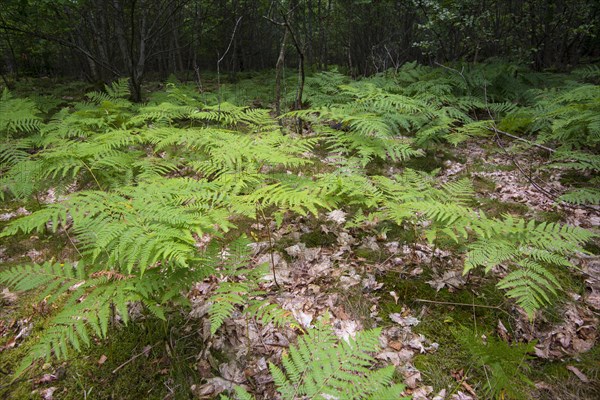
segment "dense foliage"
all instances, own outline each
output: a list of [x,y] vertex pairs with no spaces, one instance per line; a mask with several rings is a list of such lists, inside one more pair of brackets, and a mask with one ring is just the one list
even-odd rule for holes
[[600,7],[596,1],[585,0],[569,1],[531,0],[527,1],[421,0],[386,1],[358,0],[305,0],[221,1],[192,0],[42,1],[4,0],[0,14],[2,75],[73,75],[99,82],[125,76],[130,78],[135,100],[141,101],[140,84],[148,75],[165,77],[172,73],[187,71],[199,78],[200,71],[219,69],[234,76],[239,72],[274,67],[280,53],[288,66],[304,65],[308,68],[324,69],[332,65],[342,65],[355,76],[399,68],[404,62],[416,60],[427,63],[458,61],[476,62],[497,57],[523,62],[539,70],[546,68],[566,69],[599,55]]
[[[439,182],[435,173],[408,168],[406,164],[441,143],[461,144],[474,138],[500,141],[517,135],[516,144],[532,152],[538,145],[551,150],[549,168],[567,168],[589,174],[572,191],[555,200],[573,204],[599,205],[600,195],[597,186],[600,163],[597,153],[600,137],[598,69],[588,68],[566,75],[539,74],[512,64],[493,63],[464,69],[431,68],[412,63],[392,72],[354,81],[334,71],[315,74],[307,79],[307,106],[276,118],[266,109],[246,106],[250,100],[269,104],[260,74],[241,89],[237,86],[220,86],[214,94],[200,92],[195,84],[183,84],[172,77],[163,91],[153,92],[146,104],[131,103],[128,82],[123,79],[78,101],[47,97],[17,98],[6,89],[0,100],[0,131],[4,140],[0,148],[1,194],[5,200],[30,201],[52,191],[56,199],[40,206],[37,211],[8,223],[0,237],[36,234],[64,237],[75,252],[70,258],[0,270],[0,281],[18,290],[42,289],[40,297],[56,307],[56,312],[16,374],[22,373],[37,357],[64,357],[90,343],[93,336],[105,338],[115,317],[127,324],[130,304],[139,303],[158,318],[163,318],[172,305],[186,305],[185,293],[192,283],[216,275],[227,277],[214,293],[209,317],[213,335],[235,310],[242,309],[262,323],[296,324],[292,317],[260,297],[259,284],[268,270],[248,256],[249,223],[272,221],[279,225],[299,215],[315,219],[336,208],[349,213],[347,227],[360,227],[364,221],[377,221],[415,232],[416,238],[464,255],[464,274],[480,270],[487,274],[500,265],[508,271],[496,284],[532,318],[561,293],[561,271],[574,268],[571,258],[596,234],[578,227],[508,215],[486,216],[468,178]],[[301,393],[334,395],[356,384],[356,398],[403,390],[391,385],[390,370],[370,371],[368,352],[375,349],[377,333],[365,333],[358,345],[342,343],[332,359],[333,335],[308,333],[283,363],[286,371],[270,366],[279,391],[288,399]],[[322,372],[336,368],[335,361],[345,366],[338,385],[327,391],[320,384],[332,381]],[[503,371],[512,361],[497,361],[497,354],[488,356]],[[485,349],[474,346],[474,353],[485,353]],[[366,386],[374,378],[380,386]]]

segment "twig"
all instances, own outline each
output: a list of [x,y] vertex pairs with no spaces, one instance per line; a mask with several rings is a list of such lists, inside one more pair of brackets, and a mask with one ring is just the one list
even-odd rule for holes
[[509,137],[516,140],[521,141],[530,145],[533,146],[540,148],[547,151],[551,153],[555,153],[557,151],[556,150],[546,146],[536,143],[535,143],[523,138],[509,133],[498,129],[495,125],[493,125],[487,129],[497,134],[501,134]]
[[453,305],[457,306],[476,307],[483,308],[498,309],[504,311],[498,306],[481,305],[469,303],[448,302],[442,301],[438,301],[423,299],[414,299],[414,301],[418,302],[445,305]]
[[81,252],[80,252],[78,248],[75,244],[68,232],[68,228],[66,226],[64,230],[67,237],[71,244],[75,249],[79,255],[79,256],[83,258],[83,256]]
[[586,209],[594,213],[600,213],[600,210],[590,206],[583,204],[576,206],[566,202],[558,199],[558,196],[554,194],[542,187],[530,176],[525,172],[521,166],[502,144],[499,137],[498,133],[502,132],[496,132],[495,142],[504,152],[510,159],[513,164],[519,171],[536,190],[554,202],[567,208],[575,210],[582,208]]
[[261,213],[263,220],[267,229],[267,232],[269,241],[271,264],[274,282],[278,289],[280,286],[277,281],[276,275],[275,264],[273,249],[273,244],[272,237],[269,224],[269,221],[267,220],[263,210],[257,206],[257,215],[259,209]]
[[460,72],[457,69],[449,67],[445,65],[435,62],[433,63],[438,66],[448,70],[456,73],[460,75],[463,80],[467,83],[467,80],[465,76],[464,75],[464,64]]
[[480,308],[495,309],[503,312],[510,316],[510,313],[509,313],[500,307],[498,306],[480,305],[476,304],[462,303],[452,302],[438,301],[422,299],[414,299],[414,301],[422,303],[426,303],[442,305],[464,306],[465,307],[476,307]]
[[242,19],[241,15],[237,20],[233,30],[231,38],[227,48],[224,53],[220,57],[217,62],[217,83],[219,92],[218,93],[218,113],[220,114],[221,101],[221,97],[220,74],[220,64],[228,53],[235,37],[235,34],[237,30],[239,24]]
[[133,356],[128,360],[123,363],[117,367],[112,371],[112,374],[114,374],[127,365],[142,355],[146,354],[154,347],[159,343],[157,343],[147,348],[145,347],[142,351],[142,352],[137,354]]

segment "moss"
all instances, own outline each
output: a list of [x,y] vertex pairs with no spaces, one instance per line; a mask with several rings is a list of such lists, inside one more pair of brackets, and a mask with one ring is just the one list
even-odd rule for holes
[[[29,377],[35,380],[45,373],[51,373],[59,369],[64,370],[64,376],[60,379],[47,384],[32,385],[31,380],[21,380],[7,387],[0,386],[0,398],[15,399],[30,398],[33,389],[42,390],[51,386],[58,387],[54,397],[67,400],[84,398],[84,391],[89,398],[114,399],[164,399],[168,394],[166,387],[176,388],[174,396],[167,398],[186,399],[191,397],[190,387],[194,383],[198,384],[200,379],[194,369],[194,355],[201,351],[197,338],[185,336],[181,330],[184,320],[179,317],[169,323],[151,318],[141,323],[133,323],[109,333],[108,339],[84,349],[82,353],[73,353],[65,363],[53,360],[46,370],[41,369],[42,362],[36,362],[29,373]],[[3,353],[0,359],[0,369],[4,371],[12,371],[36,341],[31,339],[44,328],[39,325],[33,335],[19,347]],[[101,366],[98,362],[102,356],[106,356],[106,360]],[[143,352],[146,346],[152,346],[146,356]]]
[[428,172],[431,172],[437,169],[443,168],[443,163],[444,159],[438,157],[430,152],[429,152],[423,157],[417,157],[410,159],[404,163],[404,166],[411,169]]
[[[161,367],[168,368],[168,360],[165,356],[165,326],[156,321],[147,321],[144,326],[136,324],[114,331],[109,335],[110,339],[98,346],[93,346],[86,350],[84,355],[78,355],[67,363],[65,379],[58,383],[65,392],[63,399],[77,399],[82,398],[83,391],[88,392],[97,398],[161,398],[166,394],[164,385],[165,377],[161,372]],[[143,352],[144,346],[153,346],[148,355],[148,359],[143,355],[134,359],[132,357]],[[132,360],[113,374],[112,371],[130,360]],[[97,363],[105,355],[107,360],[101,365]]]
[[495,199],[483,198],[478,200],[480,200],[480,204],[479,208],[483,210],[488,216],[495,217],[500,217],[504,214],[522,215],[528,212],[529,210],[528,206],[524,204],[512,202],[502,202]]
[[[396,273],[389,273],[383,277],[384,287],[380,305],[382,318],[387,319],[390,313],[399,312],[405,305],[414,310],[423,310],[420,324],[413,328],[413,332],[422,334],[429,340],[439,344],[438,350],[433,353],[416,356],[414,360],[415,367],[421,371],[424,383],[433,386],[435,391],[446,389],[453,393],[459,388],[451,373],[462,369],[469,378],[469,384],[476,388],[485,384],[485,374],[473,365],[471,356],[455,339],[452,330],[462,325],[469,326],[481,333],[491,334],[500,318],[508,326],[507,315],[500,309],[440,304],[446,302],[492,306],[503,304],[505,298],[492,281],[483,279],[476,292],[464,289],[451,293],[445,289],[437,291],[425,282],[431,278],[431,271],[427,270],[417,279],[403,279]],[[388,293],[393,290],[400,297],[397,303]],[[418,299],[428,300],[439,303],[422,303]]]
[[474,188],[477,193],[486,193],[495,191],[496,187],[496,185],[494,181],[479,176],[475,176],[472,180],[472,183]]
[[600,240],[597,238],[592,240],[585,244],[584,249],[589,252],[596,255],[600,255]]
[[300,240],[302,242],[309,248],[314,247],[323,247],[330,246],[334,245],[337,241],[336,235],[331,232],[325,233],[317,229],[301,235]]
[[538,211],[537,213],[536,211],[535,219],[538,221],[553,222],[555,223],[564,221],[564,213],[557,211]]
[[356,257],[363,259],[368,263],[376,263],[382,261],[383,257],[383,252],[380,250],[375,250],[364,248],[359,248],[354,251]]

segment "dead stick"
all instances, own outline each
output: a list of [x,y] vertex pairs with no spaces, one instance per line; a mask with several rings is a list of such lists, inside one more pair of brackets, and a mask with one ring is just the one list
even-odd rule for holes
[[414,299],[414,301],[423,303],[427,303],[445,305],[463,306],[470,307],[487,308],[492,309],[496,309],[506,313],[510,315],[510,314],[498,306],[481,305],[475,304],[463,303],[451,302],[437,301],[422,299]]
[[112,371],[112,374],[114,374],[120,370],[122,368],[142,355],[146,354],[154,347],[158,344],[158,343],[153,345],[148,349],[145,348],[142,352],[135,355],[128,360],[123,363],[116,368]]
[[551,153],[555,153],[557,151],[556,150],[546,146],[536,143],[530,141],[521,137],[514,135],[504,131],[500,130],[494,126],[491,127],[487,129],[497,134],[501,134],[507,136],[516,140],[524,142],[532,146],[538,147]]

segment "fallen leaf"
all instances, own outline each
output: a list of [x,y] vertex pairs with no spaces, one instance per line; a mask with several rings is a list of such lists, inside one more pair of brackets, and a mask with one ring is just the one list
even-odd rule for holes
[[333,210],[327,214],[327,220],[330,221],[334,222],[338,224],[343,224],[346,220],[346,214],[344,211],[340,210]]
[[75,284],[70,287],[69,286],[69,291],[72,292],[73,292],[83,285],[86,281],[85,280],[80,282],[79,282]]
[[335,334],[339,337],[343,339],[348,343],[350,338],[355,338],[356,334],[362,327],[359,322],[351,320],[336,320],[333,324],[333,329]]
[[0,352],[10,349],[15,347],[16,343],[16,338],[13,338],[7,342],[4,346],[0,347]]
[[234,391],[235,383],[231,382],[219,377],[213,377],[215,378],[206,379],[207,383],[198,388],[197,395],[200,399],[206,399],[215,398],[221,393],[225,391],[230,392]]
[[10,292],[8,288],[4,288],[6,289],[3,289],[1,294],[4,300],[5,301],[9,304],[15,303],[18,299],[18,298],[17,294]]
[[428,395],[433,392],[433,387],[431,386],[423,386],[425,387],[420,387],[415,390],[412,394],[412,399],[415,400],[426,400],[428,399]]
[[45,374],[40,378],[34,381],[35,385],[44,384],[57,380],[58,379],[56,375],[52,374]]
[[474,400],[474,397],[471,396],[461,391],[458,391],[456,394],[452,395],[451,400]]
[[403,346],[402,342],[398,341],[392,341],[389,343],[389,347],[390,347],[393,349],[398,351],[402,349],[403,347]]
[[153,346],[149,345],[147,345],[143,348],[142,352],[146,358],[147,356],[148,358],[151,349],[152,349]]
[[383,287],[383,283],[380,283],[376,281],[374,276],[372,274],[368,274],[367,277],[362,280],[363,290],[368,291],[374,291],[379,289]]
[[40,392],[40,394],[44,400],[53,400],[53,393],[58,389],[55,387],[50,387]]
[[589,383],[590,382],[586,375],[582,373],[579,369],[574,366],[569,365],[569,366],[566,367],[566,369],[572,372],[583,382],[585,383]]
[[30,323],[21,328],[17,335],[16,334],[15,340],[17,340],[21,338],[25,338],[29,336],[33,329],[33,325],[34,324]]
[[506,342],[510,342],[510,335],[508,332],[508,331],[504,325],[501,320],[498,320],[497,329],[498,335]]
[[445,271],[441,277],[437,276],[432,280],[426,282],[438,291],[443,288],[447,287],[451,290],[460,288],[467,282],[461,271],[455,270]]
[[413,367],[408,367],[403,373],[406,385],[410,388],[414,389],[421,380],[421,375],[420,371],[419,371]]
[[402,326],[415,326],[419,324],[421,322],[416,318],[411,316],[405,317],[401,317],[403,316],[399,313],[391,313],[393,314],[389,314],[390,319],[395,322],[401,325]]

